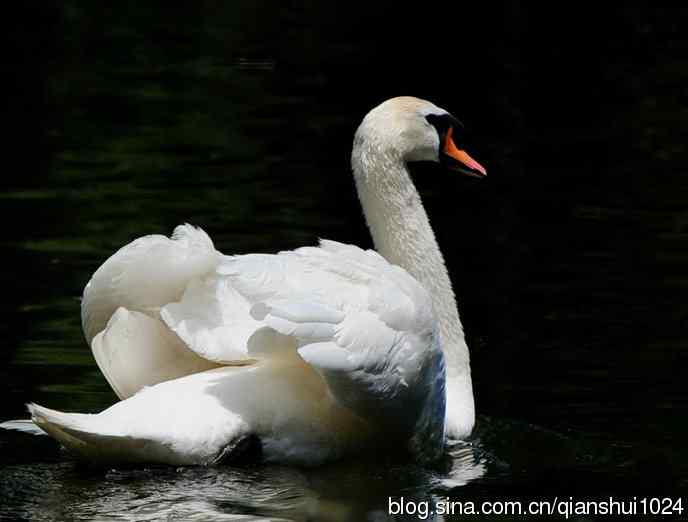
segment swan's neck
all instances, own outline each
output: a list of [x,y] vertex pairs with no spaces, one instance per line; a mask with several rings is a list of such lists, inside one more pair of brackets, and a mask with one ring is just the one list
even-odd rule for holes
[[444,352],[449,375],[469,372],[469,357],[454,295],[444,260],[417,190],[412,182],[405,163],[391,154],[359,155],[359,161],[354,161],[354,170],[359,198],[377,251],[389,261],[402,267],[412,275],[429,291],[439,321]]
[[447,427],[456,434],[471,429],[474,421],[474,410],[469,355],[451,284],[444,260],[419,195],[410,177],[406,164],[394,149],[387,151],[374,143],[359,138],[355,142],[352,158],[352,162],[359,198],[377,251],[389,261],[402,267],[417,279],[430,293],[440,325],[440,333],[447,369],[447,395],[448,421],[461,425]]

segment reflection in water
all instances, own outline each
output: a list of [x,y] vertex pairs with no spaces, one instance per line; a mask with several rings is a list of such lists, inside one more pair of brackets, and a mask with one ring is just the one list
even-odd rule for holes
[[341,463],[317,469],[306,469],[259,465],[243,468],[221,467],[197,467],[177,468],[159,467],[102,471],[87,469],[61,457],[57,463],[38,463],[10,466],[4,472],[3,498],[13,499],[11,511],[0,510],[1,515],[39,520],[48,513],[60,520],[235,520],[252,520],[259,516],[273,519],[334,521],[388,520],[388,499],[403,496],[408,501],[433,503],[447,495],[450,489],[480,478],[486,472],[486,463],[477,446],[466,443],[458,443],[451,448],[445,469],[429,470],[410,464],[391,462],[371,462]]

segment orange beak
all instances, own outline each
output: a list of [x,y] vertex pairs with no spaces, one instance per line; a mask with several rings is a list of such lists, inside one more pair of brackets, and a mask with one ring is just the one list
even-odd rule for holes
[[445,137],[445,141],[443,150],[444,154],[460,163],[461,166],[457,165],[455,169],[460,171],[467,175],[477,177],[485,177],[487,174],[486,169],[475,160],[465,151],[458,148],[452,139],[453,127],[450,126]]

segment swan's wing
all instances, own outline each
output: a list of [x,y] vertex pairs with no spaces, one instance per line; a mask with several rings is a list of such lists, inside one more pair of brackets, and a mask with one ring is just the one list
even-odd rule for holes
[[[258,360],[281,356],[264,333],[265,326],[296,341],[286,344],[319,373],[338,403],[362,417],[395,425],[400,433],[434,431],[442,439],[444,418],[444,363],[439,343],[438,328],[429,295],[420,284],[401,268],[390,264],[377,253],[330,241],[322,241],[320,247],[308,247],[273,255],[255,254],[222,258],[214,276],[209,276],[196,287],[189,289],[180,301],[163,307],[161,317],[192,349],[205,358],[217,361],[230,360],[238,355]],[[424,426],[411,425],[407,422],[423,422]],[[232,338],[233,331],[240,334]]]
[[98,365],[108,382],[121,400],[133,395],[145,386],[149,386],[162,382],[217,367],[217,364],[202,358],[192,351],[161,321],[140,312],[130,311],[120,307],[112,316],[105,329],[95,336],[92,343],[92,350]]
[[208,236],[201,230],[188,225],[176,227],[171,238],[155,235],[140,238],[122,248],[107,260],[95,273],[85,288],[81,307],[83,329],[99,367],[114,390],[121,399],[129,397],[145,386],[217,366],[193,353],[159,320],[160,307],[181,297],[191,282],[214,270],[220,257]]
[[444,442],[445,386],[444,360],[439,341],[439,326],[435,317],[430,296],[424,288],[402,268],[389,263],[377,253],[330,241],[323,241],[320,248],[304,248],[279,255],[295,262],[304,264],[306,277],[292,284],[289,292],[278,292],[252,307],[252,314],[277,332],[297,338],[298,354],[320,374],[337,402],[372,423],[394,428],[394,436],[409,437],[412,449],[421,454],[436,456]]
[[366,285],[358,285],[348,277],[327,270],[322,263],[333,269],[339,264],[351,271],[354,262],[337,260],[337,255],[318,248],[310,248],[276,254],[253,254],[224,257],[213,274],[192,281],[179,301],[170,303],[160,309],[160,317],[191,349],[203,358],[223,364],[233,364],[251,357],[246,351],[250,337],[265,324],[250,315],[251,306],[269,299],[287,298],[294,299],[301,295],[303,301],[325,301],[340,307],[347,303],[357,302],[367,299]]
[[[321,375],[331,395],[338,404],[374,425],[382,425],[393,432],[389,435],[421,442],[413,451],[434,456],[440,451],[444,440],[445,384],[444,360],[439,343],[438,329],[429,324],[427,329],[416,331],[391,326],[370,310],[351,310],[344,312],[322,305],[304,302],[279,300],[258,304],[251,311],[269,327],[284,335],[297,338],[298,354]],[[251,345],[248,353],[260,357]]]
[[215,272],[205,277],[192,279],[178,302],[171,302],[160,309],[160,317],[170,329],[192,350],[202,358],[222,364],[246,363],[247,359],[246,347],[249,338],[262,324],[252,318],[249,312],[251,304],[232,284],[231,280]]
[[176,227],[171,238],[159,235],[153,235],[142,237],[123,247],[103,263],[85,287],[82,300],[82,326],[89,345],[95,335],[102,331],[116,310],[121,307],[156,317],[161,306],[179,299],[182,295],[191,279],[207,274],[216,267],[220,256],[207,234],[200,229],[187,224]]
[[191,349],[203,358],[220,363],[231,363],[246,359],[248,341],[255,331],[264,326],[264,322],[249,312],[258,303],[279,301],[324,304],[334,310],[362,309],[374,313],[382,323],[398,331],[419,332],[432,329],[435,325],[431,302],[425,290],[401,268],[391,265],[374,251],[364,251],[356,247],[323,240],[320,247],[306,247],[277,254],[254,254],[223,257],[214,273],[192,280],[179,300],[163,306],[160,310],[160,317]]

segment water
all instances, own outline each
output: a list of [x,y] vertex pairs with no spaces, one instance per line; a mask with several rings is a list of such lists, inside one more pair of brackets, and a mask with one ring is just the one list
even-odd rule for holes
[[[456,113],[473,131],[471,154],[487,166],[490,176],[480,184],[421,166],[415,176],[449,265],[471,349],[479,420],[473,439],[452,448],[447,460],[431,470],[402,462],[348,461],[313,470],[257,465],[240,468],[152,468],[93,470],[76,465],[47,438],[0,432],[0,518],[47,520],[259,519],[318,520],[386,520],[389,496],[418,500],[622,496],[685,494],[688,478],[686,395],[682,377],[688,361],[686,341],[687,184],[678,165],[685,162],[685,147],[676,143],[683,132],[686,45],[680,30],[686,11],[597,10],[593,19],[572,12],[565,25],[549,24],[553,13],[505,4],[501,10],[462,5],[458,29],[450,15],[421,26],[407,13],[376,4],[363,12],[331,6],[285,7],[278,3],[201,4],[176,10],[164,5],[132,3],[109,9],[70,2],[12,18],[12,102],[7,109],[6,165],[0,203],[3,300],[0,304],[2,419],[25,417],[24,403],[29,400],[67,411],[99,411],[117,400],[97,368],[80,332],[78,298],[91,273],[116,249],[144,233],[168,233],[181,221],[203,226],[222,252],[271,252],[313,243],[321,236],[370,247],[347,167],[354,127],[369,108],[388,96],[409,93],[429,98]],[[415,38],[398,38],[397,28],[411,26]]]

